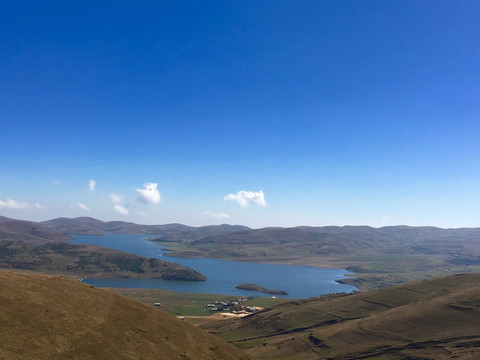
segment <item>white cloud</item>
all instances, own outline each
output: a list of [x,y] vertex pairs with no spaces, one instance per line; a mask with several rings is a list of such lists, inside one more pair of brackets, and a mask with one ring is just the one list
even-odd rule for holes
[[246,191],[242,190],[237,192],[236,194],[229,194],[223,198],[226,201],[236,201],[240,207],[247,207],[250,203],[254,203],[260,206],[266,207],[266,203],[263,191],[261,190],[257,192],[250,191]]
[[90,211],[90,208],[89,208],[85,205],[81,203],[76,203],[70,206],[73,208],[80,209],[84,211]]
[[35,208],[41,210],[45,210],[45,207],[39,204],[40,203],[35,203],[34,206]]
[[87,191],[93,191],[95,190],[96,182],[95,180],[89,180]]
[[128,215],[129,212],[127,208],[121,205],[123,200],[123,194],[116,194],[112,193],[111,195],[110,193],[110,198],[114,205],[113,208],[113,210],[119,214],[124,215]]
[[225,213],[215,213],[207,211],[204,211],[205,215],[210,216],[216,219],[228,219],[229,217],[229,215]]
[[147,183],[143,185],[145,189],[137,189],[140,195],[142,201],[146,202],[150,202],[156,204],[157,204],[161,201],[161,196],[157,188],[157,183]]
[[115,204],[113,208],[116,213],[123,215],[127,215],[129,213],[128,209],[118,204]]
[[31,208],[34,206],[32,204],[25,202],[21,202],[10,199],[8,199],[5,201],[0,200],[0,208],[19,209],[26,209]]
[[112,193],[111,195],[110,193],[110,197],[113,203],[116,204],[120,204],[122,202],[123,198],[123,194],[116,194]]

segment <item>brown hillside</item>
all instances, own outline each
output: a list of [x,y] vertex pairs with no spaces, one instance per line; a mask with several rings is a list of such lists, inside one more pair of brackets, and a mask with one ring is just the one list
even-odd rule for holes
[[205,276],[193,270],[181,265],[153,258],[147,258],[107,248],[98,247],[90,245],[77,245],[51,242],[36,246],[21,242],[0,241],[0,268],[16,270],[25,270],[50,274],[98,277],[147,278],[153,278],[167,280],[177,280],[202,281],[207,280]]
[[218,235],[243,230],[248,230],[248,227],[241,226],[227,225],[192,227],[180,224],[148,225],[137,224],[129,222],[115,221],[104,222],[90,217],[79,217],[75,218],[58,218],[42,222],[40,224],[61,233],[70,234],[103,235],[107,233],[124,234],[140,234],[161,235],[161,238],[167,237],[169,241],[179,241],[183,239],[187,239],[191,240],[200,238],[207,235]]
[[[146,258],[110,249],[87,245],[76,245],[59,241],[70,239],[68,235],[62,234],[33,222],[9,219],[5,217],[0,217],[0,268],[6,269],[25,270],[53,274],[83,276],[98,276],[152,278],[168,280],[188,280],[201,281],[206,280],[205,276],[193,270],[180,265],[153,258]],[[104,223],[100,221],[89,218],[79,218],[85,223]]]
[[187,256],[219,258],[237,261],[263,262],[324,267],[342,268],[356,273],[354,277],[342,280],[363,290],[369,290],[426,278],[470,272],[480,272],[480,228],[445,229],[430,227],[395,226],[379,228],[365,226],[321,227],[304,227],[292,228],[267,228],[235,232],[228,234],[209,236],[188,242],[174,243],[171,247],[172,251],[167,256]]
[[437,359],[445,359],[449,358],[468,359],[480,358],[480,274],[460,275],[409,283],[403,285],[352,295],[334,295],[286,303],[242,319],[207,324],[203,327],[254,355],[266,359]]
[[32,222],[19,220],[15,220],[3,217],[0,220],[0,241],[19,241],[36,245],[51,242],[71,239],[68,235],[58,233],[48,228]]
[[0,359],[10,360],[29,359],[179,359],[251,359],[248,355],[201,330],[159,310],[104,290],[88,286],[77,281],[56,277],[22,274],[4,271],[0,271],[0,352]]

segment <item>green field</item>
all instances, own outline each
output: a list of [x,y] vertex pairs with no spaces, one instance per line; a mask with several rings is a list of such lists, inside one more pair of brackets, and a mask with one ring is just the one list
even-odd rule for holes
[[[174,315],[179,314],[183,316],[209,316],[213,313],[204,310],[204,304],[213,303],[217,301],[228,301],[236,298],[239,296],[211,294],[174,292],[168,290],[146,289],[135,289],[113,288],[108,288],[108,290],[144,303],[153,306],[155,302],[159,302],[161,306],[155,307]],[[264,308],[269,307],[289,301],[285,299],[258,297],[243,302],[247,306],[258,306]]]

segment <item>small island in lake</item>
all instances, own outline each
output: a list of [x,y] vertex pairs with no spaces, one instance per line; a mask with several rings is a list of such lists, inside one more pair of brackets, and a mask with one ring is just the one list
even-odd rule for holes
[[255,284],[247,283],[246,284],[242,284],[235,286],[235,288],[244,290],[248,290],[261,292],[270,294],[281,295],[288,295],[288,293],[284,291],[280,290],[275,290],[267,289]]

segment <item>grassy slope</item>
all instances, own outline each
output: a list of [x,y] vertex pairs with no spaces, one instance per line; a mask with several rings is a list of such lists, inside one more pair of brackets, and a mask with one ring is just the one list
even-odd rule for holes
[[388,288],[346,296],[325,296],[319,298],[286,303],[245,318],[207,324],[202,327],[264,359],[320,359],[324,358],[353,359],[369,358],[382,359],[405,359],[409,356],[424,359],[441,359],[453,357],[468,359],[480,358],[480,274],[468,274],[415,282]]
[[160,305],[158,308],[171,314],[175,315],[177,314],[189,316],[208,316],[212,314],[205,311],[203,305],[217,301],[227,301],[236,298],[236,296],[226,295],[195,293],[180,293],[168,290],[150,289],[135,289],[113,288],[108,288],[108,290],[152,306],[155,303],[159,301]]
[[183,266],[156,259],[149,259],[135,255],[125,253],[115,250],[88,245],[74,245],[66,243],[50,243],[34,246],[21,242],[0,241],[0,268],[35,271],[37,272],[67,274],[71,275],[97,277],[103,276],[114,277],[147,278],[155,278],[169,280],[205,280],[205,276]]
[[[156,302],[160,302],[159,308],[171,314],[177,314],[189,316],[203,316],[208,317],[212,313],[204,311],[204,304],[212,303],[216,301],[226,301],[237,298],[239,296],[213,294],[176,292],[167,290],[151,289],[137,289],[115,288],[108,288],[108,290],[144,303],[150,305]],[[263,297],[258,297],[246,301],[243,305],[252,306],[268,307],[288,301],[287,299]]]
[[76,281],[56,277],[20,274],[12,272],[0,271],[0,316],[2,323],[0,327],[0,358],[7,360],[34,359],[201,359],[249,359],[248,355],[212,336],[161,311],[102,289],[94,288]]
[[53,241],[61,241],[70,239],[69,235],[58,233],[50,229],[35,223],[31,222],[11,219],[3,217],[0,217],[0,240],[22,241],[31,244],[42,244]]

